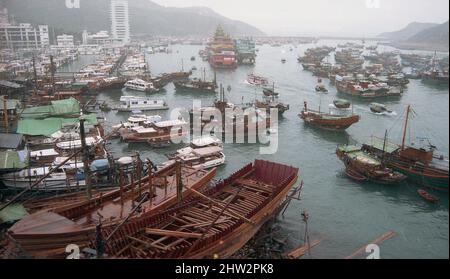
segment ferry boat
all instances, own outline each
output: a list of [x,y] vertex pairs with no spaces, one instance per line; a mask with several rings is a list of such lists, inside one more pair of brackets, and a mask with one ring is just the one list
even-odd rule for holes
[[131,112],[137,110],[145,111],[158,110],[168,110],[169,108],[168,104],[163,100],[156,100],[145,97],[126,96],[122,96],[120,99],[121,105],[117,108],[119,112]]
[[124,85],[124,87],[130,90],[138,91],[143,92],[152,92],[156,91],[155,87],[154,87],[153,83],[144,81],[145,80],[139,79],[135,79],[133,80],[127,81]]

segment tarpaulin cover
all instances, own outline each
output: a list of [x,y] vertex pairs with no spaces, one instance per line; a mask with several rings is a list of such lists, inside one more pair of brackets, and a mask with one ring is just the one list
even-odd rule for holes
[[[80,119],[76,118],[47,118],[42,120],[34,119],[23,119],[18,122],[17,133],[30,136],[50,136],[61,129],[64,125],[78,123]],[[83,115],[83,117],[89,125],[97,125],[97,115],[95,114]]]

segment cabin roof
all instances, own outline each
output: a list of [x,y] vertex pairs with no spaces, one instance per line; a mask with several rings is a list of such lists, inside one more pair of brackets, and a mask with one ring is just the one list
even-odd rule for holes
[[156,123],[154,123],[155,127],[161,128],[165,128],[169,127],[176,126],[186,125],[187,123],[185,121],[179,120],[170,120],[168,121],[164,121]]
[[205,147],[207,148],[194,149],[193,151],[197,156],[202,157],[208,156],[211,155],[216,154],[222,151],[222,148],[220,147]]
[[23,141],[23,135],[21,134],[16,134],[0,133],[0,149],[15,149],[19,148]]
[[396,151],[400,148],[398,145],[391,143],[388,141],[385,143],[384,139],[377,138],[373,137],[368,144],[369,145],[379,150],[383,151],[383,147],[384,147],[384,151],[388,153],[392,153]]

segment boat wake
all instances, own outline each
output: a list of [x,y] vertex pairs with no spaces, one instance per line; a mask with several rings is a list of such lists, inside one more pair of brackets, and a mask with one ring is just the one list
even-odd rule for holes
[[385,116],[393,117],[397,116],[397,113],[395,111],[389,112],[385,112],[377,113],[370,111],[371,114]]

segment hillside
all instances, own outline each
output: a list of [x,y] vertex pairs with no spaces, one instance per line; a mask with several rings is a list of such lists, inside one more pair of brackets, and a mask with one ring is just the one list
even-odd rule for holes
[[400,30],[392,32],[387,32],[379,35],[378,37],[388,39],[392,41],[403,41],[407,40],[417,34],[429,28],[431,28],[436,26],[439,24],[431,23],[427,23],[413,22],[408,25],[404,28]]
[[443,45],[448,47],[449,45],[449,21],[446,22],[442,24],[422,31],[406,40],[406,42],[411,43],[423,43],[436,44]]
[[[260,30],[248,24],[226,18],[216,13],[211,9],[202,7],[180,8],[163,7],[149,0],[129,0],[132,35],[144,34],[149,35],[171,35],[175,36],[188,35],[208,36],[212,34],[218,24],[222,24],[225,30],[232,35],[238,36],[245,35],[253,36],[264,35]],[[53,27],[66,32],[79,33],[86,29],[92,32],[111,29],[109,16],[110,0],[81,0],[81,9],[67,9],[64,0],[2,0],[1,4],[9,10],[10,15],[14,15],[17,22],[29,22],[35,24],[47,24]]]

